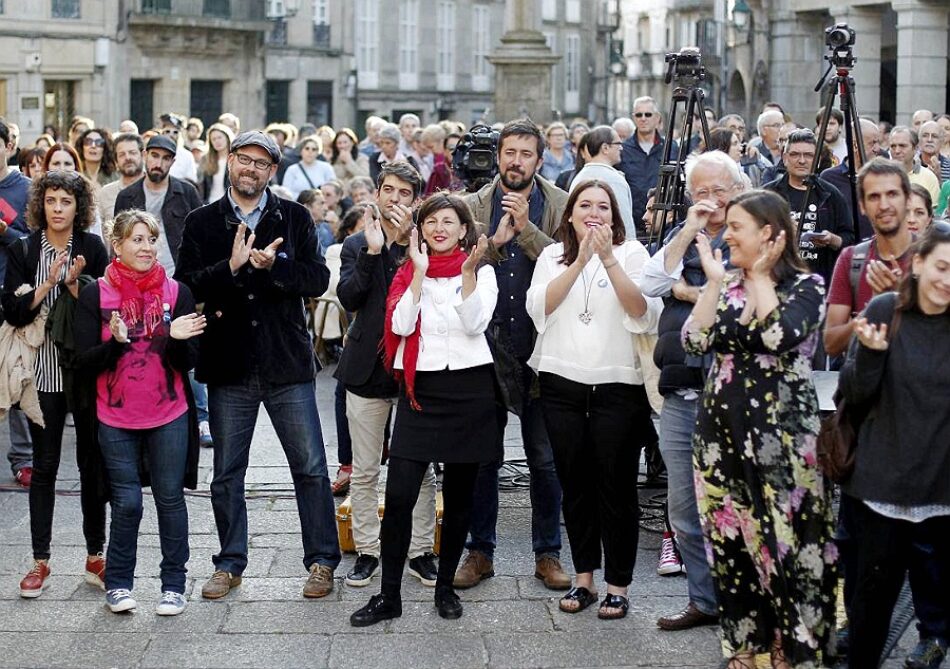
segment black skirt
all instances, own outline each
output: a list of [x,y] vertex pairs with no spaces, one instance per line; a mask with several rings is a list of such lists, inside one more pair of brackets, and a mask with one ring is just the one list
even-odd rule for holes
[[478,463],[499,460],[502,455],[496,385],[491,364],[465,369],[415,373],[415,397],[422,410],[413,410],[403,392],[399,399],[390,447],[390,455],[416,461],[450,463]]

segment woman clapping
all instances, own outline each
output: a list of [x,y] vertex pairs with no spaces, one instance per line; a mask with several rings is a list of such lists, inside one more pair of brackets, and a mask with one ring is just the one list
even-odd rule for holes
[[[350,617],[352,626],[364,626],[401,616],[401,578],[410,543],[413,511],[425,473],[431,462],[444,462],[443,492],[444,510],[435,603],[440,617],[452,619],[462,616],[462,604],[451,586],[468,530],[475,482],[480,463],[498,459],[498,425],[492,359],[485,334],[496,305],[497,287],[493,268],[479,265],[488,243],[483,235],[476,244],[475,226],[467,205],[458,197],[440,193],[431,196],[420,208],[409,239],[409,261],[398,270],[388,295],[384,341],[385,359],[403,383],[404,391],[399,401],[391,443],[385,501],[386,510],[381,529],[382,592]],[[367,242],[373,235],[380,245],[383,239],[378,219],[366,225]]]
[[638,539],[638,501],[629,484],[636,478],[639,455],[637,434],[650,419],[650,408],[636,356],[635,334],[654,331],[663,303],[657,298],[644,298],[636,282],[649,253],[637,240],[625,240],[624,224],[614,194],[606,183],[594,180],[577,184],[567,203],[558,233],[561,243],[548,246],[538,258],[525,306],[539,333],[529,364],[539,373],[542,407],[563,494],[563,511],[576,571],[575,586],[559,601],[562,612],[578,613],[598,600],[592,573],[601,567],[602,547],[607,591],[597,614],[604,619],[623,618],[628,610],[627,592],[635,562]]
[[[185,608],[185,566],[189,556],[188,519],[183,487],[196,487],[198,449],[197,416],[187,376],[196,355],[196,338],[205,328],[205,317],[196,315],[194,300],[188,288],[167,276],[157,257],[158,221],[147,212],[128,210],[115,217],[111,240],[115,258],[105,271],[105,277],[83,289],[75,324],[77,349],[81,366],[96,377],[96,413],[99,424],[99,442],[111,482],[112,510],[108,556],[109,565],[105,580],[107,606],[116,613],[137,608],[132,592],[138,534],[142,513],[142,486],[150,484],[157,510],[161,559],[162,594],[156,612],[160,615],[176,615]],[[145,461],[151,483],[141,479],[139,464]]]

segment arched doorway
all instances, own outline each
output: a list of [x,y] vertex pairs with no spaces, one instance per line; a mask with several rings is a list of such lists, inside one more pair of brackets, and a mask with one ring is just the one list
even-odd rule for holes
[[757,117],[765,102],[769,100],[769,92],[770,88],[769,81],[768,68],[764,61],[759,60],[756,65],[753,77],[752,90],[752,94],[750,102],[750,114],[753,118]]
[[745,116],[746,106],[746,87],[742,75],[737,69],[733,73],[729,81],[726,102],[726,109],[722,111],[722,115],[733,113]]

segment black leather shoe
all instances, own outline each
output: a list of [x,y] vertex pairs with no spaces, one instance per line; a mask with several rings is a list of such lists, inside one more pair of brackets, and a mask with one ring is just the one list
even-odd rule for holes
[[401,617],[402,612],[401,605],[401,601],[383,594],[379,594],[372,597],[367,605],[353,613],[350,618],[351,625],[355,627],[360,627],[369,626],[385,620]]
[[460,600],[457,594],[449,588],[437,590],[435,597],[435,604],[441,618],[448,619],[457,619],[461,617],[463,612],[463,608]]

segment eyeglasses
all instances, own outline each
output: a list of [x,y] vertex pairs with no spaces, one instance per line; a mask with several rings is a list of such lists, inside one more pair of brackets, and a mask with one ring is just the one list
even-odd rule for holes
[[795,162],[804,160],[807,161],[812,161],[815,156],[815,152],[789,152],[786,154],[790,160]]
[[622,146],[624,142],[620,141],[615,141],[617,142],[609,142],[609,145],[614,146]]
[[727,187],[718,186],[711,190],[707,189],[701,189],[691,193],[693,201],[697,201],[707,199],[711,196],[718,200],[724,199],[728,194],[734,190],[735,186]]
[[96,147],[100,146],[104,146],[106,142],[104,138],[95,138],[87,137],[83,143],[85,146]]
[[261,159],[252,159],[249,155],[240,153],[235,153],[236,160],[242,165],[247,166],[254,165],[259,171],[267,171],[273,164],[272,162]]
[[650,118],[655,114],[652,112],[636,112],[632,115],[636,118]]

